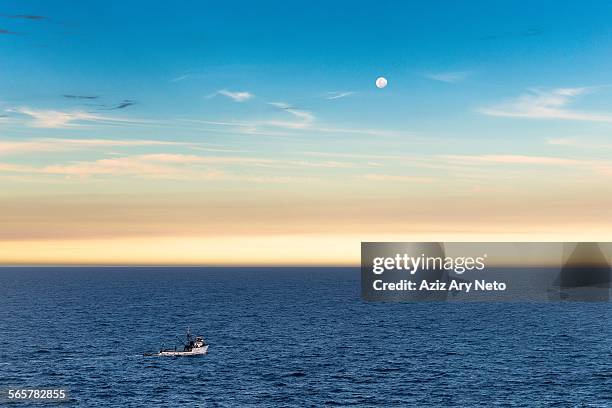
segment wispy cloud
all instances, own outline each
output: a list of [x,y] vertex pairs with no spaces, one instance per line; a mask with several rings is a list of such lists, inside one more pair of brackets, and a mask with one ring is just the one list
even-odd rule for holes
[[[299,168],[307,169],[312,168],[326,169],[331,168],[350,168],[354,166],[352,162],[292,160],[237,156],[204,156],[188,154],[163,153],[121,156],[87,161],[78,161],[41,166],[31,166],[0,162],[0,173],[41,174],[52,176],[86,177],[105,176],[130,176],[135,177],[186,180],[219,179],[240,180],[265,180],[276,175],[266,174],[266,170],[281,168],[289,170]],[[251,169],[247,178],[234,171],[240,167],[247,167]],[[255,175],[253,169],[261,169],[264,173]],[[286,174],[282,177],[293,177]]]
[[460,82],[468,78],[472,73],[471,71],[453,71],[449,72],[426,73],[422,75],[429,79],[442,82],[451,83],[455,83]]
[[273,106],[283,110],[298,119],[297,121],[292,121],[274,120],[264,121],[263,124],[268,126],[272,126],[285,128],[292,129],[301,129],[305,128],[310,127],[315,120],[315,116],[311,112],[303,110],[297,109],[288,104],[284,102],[270,102],[269,104]]
[[309,151],[305,151],[301,153],[308,156],[323,157],[328,157],[343,158],[375,160],[396,160],[394,159],[406,160],[408,156],[402,155],[393,155],[369,153],[365,154],[356,153],[336,152],[327,152]]
[[535,166],[539,166],[545,168],[552,167],[557,168],[570,169],[573,171],[580,170],[602,175],[608,177],[612,175],[612,161],[597,159],[573,158],[550,156],[509,155],[491,155],[486,154],[482,155],[439,155],[438,157],[451,163],[476,166],[481,165],[496,166],[500,165],[523,166],[530,166],[531,170]]
[[589,149],[612,149],[612,143],[600,143],[589,141],[575,139],[565,138],[547,138],[546,141],[550,145],[582,148]]
[[7,112],[26,116],[32,119],[24,123],[28,126],[39,128],[67,128],[84,126],[90,124],[114,126],[121,125],[150,125],[161,126],[166,122],[142,119],[117,118],[95,114],[79,110],[75,111],[44,110],[26,107],[18,107],[4,110]]
[[351,96],[355,94],[355,92],[351,91],[345,91],[343,92],[328,92],[325,97],[324,99],[328,100],[332,100],[339,99]]
[[321,133],[342,134],[347,134],[371,136],[376,137],[402,137],[415,136],[408,131],[392,130],[384,129],[352,128],[346,128],[327,126],[317,126],[311,128],[312,131],[316,131]]
[[543,119],[553,119],[583,121],[602,122],[612,122],[612,114],[606,113],[587,112],[570,109],[566,107],[577,97],[591,92],[596,88],[582,87],[575,88],[561,88],[544,91],[546,90],[533,89],[517,98],[504,103],[479,109],[478,111],[489,116],[526,118]]
[[[183,120],[183,122],[194,125],[208,126],[215,128],[218,132],[218,127],[226,127],[230,129],[230,132],[237,132],[247,134],[253,134],[275,136],[294,136],[301,132],[316,132],[320,134],[335,134],[358,135],[378,137],[415,137],[410,131],[370,128],[354,128],[336,127],[324,124],[317,125],[316,118],[312,113],[305,111],[300,111],[307,120],[291,121],[276,120],[258,121],[235,121],[229,122],[209,120],[187,119]],[[282,106],[289,106],[281,103],[276,103],[280,109],[292,111],[297,111],[294,107],[284,108]],[[278,132],[270,129],[272,128],[278,128],[287,130],[287,132]]]
[[[276,107],[276,108],[284,110],[294,115],[299,116],[304,116],[305,111],[303,111],[292,105],[285,102],[269,102],[269,105]],[[307,115],[312,116],[309,112]]]
[[231,99],[236,102],[244,102],[254,97],[252,93],[244,91],[240,91],[234,92],[224,89],[218,91],[212,96],[217,95],[221,95]]
[[40,152],[53,152],[82,150],[99,148],[120,147],[153,146],[167,146],[171,145],[188,146],[192,144],[170,141],[145,140],[87,139],[46,138],[45,138],[40,139],[5,141],[0,141],[0,155],[29,153]]
[[217,171],[194,170],[184,166],[193,162],[190,155],[174,155],[175,157],[168,155],[138,155],[114,158],[108,158],[91,161],[82,161],[42,166],[32,166],[16,165],[8,163],[0,163],[0,172],[57,176],[75,177],[80,178],[98,176],[128,176],[150,178],[179,179],[202,179],[220,175]]
[[467,164],[492,163],[493,164],[524,164],[547,165],[557,165],[562,166],[580,164],[580,160],[568,158],[545,156],[513,155],[486,155],[440,155],[439,157],[446,159],[450,161],[459,162]]
[[[338,127],[328,123],[320,123],[312,112],[298,108],[285,102],[270,102],[269,104],[285,114],[272,116],[267,119],[240,121],[206,120],[182,118],[174,119],[153,119],[116,116],[102,113],[103,109],[96,111],[86,111],[82,109],[68,110],[42,109],[30,107],[17,107],[5,109],[6,113],[11,113],[11,117],[3,122],[8,123],[16,123],[39,128],[67,128],[91,126],[135,126],[175,128],[180,127],[188,127],[195,130],[209,130],[213,129],[218,132],[236,133],[280,137],[295,136],[304,132],[316,132],[320,134],[334,134],[359,135],[379,137],[399,137],[414,136],[410,132],[398,130]],[[68,99],[75,99],[92,98],[96,95],[85,95],[69,94]],[[227,127],[227,131],[221,130],[220,127]],[[134,101],[128,101],[129,106]],[[121,104],[114,107],[120,108]]]
[[[84,161],[67,164],[51,165],[36,169],[39,173],[82,177],[106,175],[116,175],[164,178],[177,178],[192,177],[197,174],[188,169],[181,168],[177,165],[193,163],[195,156],[185,155],[173,155],[164,154],[160,155],[140,155],[115,158],[102,159],[93,161]],[[204,178],[219,174],[216,172],[203,172],[199,171],[196,176]]]
[[172,82],[179,82],[189,78],[190,76],[190,74],[185,74],[183,75],[182,75],[175,77],[170,80]]
[[19,107],[21,108],[9,109],[8,112],[14,112],[29,116],[33,119],[30,123],[30,126],[44,128],[61,128],[75,125],[75,122],[86,121],[93,121],[102,118],[100,117],[86,112],[76,111],[68,112],[64,111],[48,110],[38,110],[25,107]]
[[435,181],[435,178],[425,177],[419,177],[403,175],[377,174],[367,174],[361,177],[362,178],[369,181],[373,181],[394,182],[420,183],[430,183]]

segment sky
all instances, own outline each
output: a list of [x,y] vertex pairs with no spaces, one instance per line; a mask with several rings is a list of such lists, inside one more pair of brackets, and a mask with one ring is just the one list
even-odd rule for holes
[[[188,2],[157,4],[135,0],[111,7],[108,2],[36,1],[0,1],[0,264],[50,264],[357,265],[361,241],[610,241],[612,215],[612,2],[577,3],[504,1],[308,2]],[[381,75],[389,81],[384,89],[374,86]]]

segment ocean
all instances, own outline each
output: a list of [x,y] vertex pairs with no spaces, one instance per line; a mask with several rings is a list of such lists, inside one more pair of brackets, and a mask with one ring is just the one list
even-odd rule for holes
[[[409,303],[364,302],[360,298],[360,272],[358,268],[190,268],[0,267],[0,390],[5,396],[8,389],[65,389],[69,395],[63,406],[105,407],[178,406],[201,407],[272,406],[325,406],[480,407],[505,406],[612,407],[612,303],[429,302]],[[187,328],[205,337],[210,346],[208,355],[200,357],[147,357],[142,354],[177,344],[176,336],[183,336]],[[20,407],[56,405],[50,402],[38,403],[3,399],[0,405]]]

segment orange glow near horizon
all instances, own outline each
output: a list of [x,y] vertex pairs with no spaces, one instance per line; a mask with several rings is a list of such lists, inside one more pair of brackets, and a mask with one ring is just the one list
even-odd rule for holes
[[610,218],[611,199],[606,191],[588,196],[586,192],[570,195],[546,191],[531,193],[529,197],[519,190],[509,193],[470,192],[447,197],[436,197],[437,191],[421,191],[418,197],[396,197],[379,186],[370,196],[353,192],[321,193],[271,192],[268,185],[266,193],[238,196],[230,192],[206,196],[201,194],[145,195],[122,193],[24,195],[0,198],[0,264],[8,264],[193,265],[359,265],[361,241],[415,242],[429,241],[514,242],[542,241],[546,242],[611,241],[612,235],[605,220]]
[[610,235],[602,231],[582,234],[562,235],[560,231],[556,233],[540,234],[414,234],[323,235],[319,234],[263,236],[229,236],[216,238],[168,237],[76,240],[11,241],[3,243],[0,247],[0,260],[3,265],[188,265],[223,266],[359,266],[361,241],[400,242],[440,241],[455,242],[555,242],[560,240],[571,241],[610,241]]

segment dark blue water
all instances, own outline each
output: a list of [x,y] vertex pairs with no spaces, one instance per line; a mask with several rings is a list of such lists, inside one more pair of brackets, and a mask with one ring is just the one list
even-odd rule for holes
[[[367,303],[359,299],[359,269],[43,268],[4,268],[0,270],[0,389],[19,388],[63,388],[69,391],[71,404],[85,406],[256,406],[390,405],[422,407],[437,406],[571,406],[612,407],[612,304],[606,303]],[[187,358],[143,357],[142,352],[159,350],[161,343],[182,335],[187,326],[206,337],[211,346],[207,356]],[[13,406],[28,406],[23,401]]]

